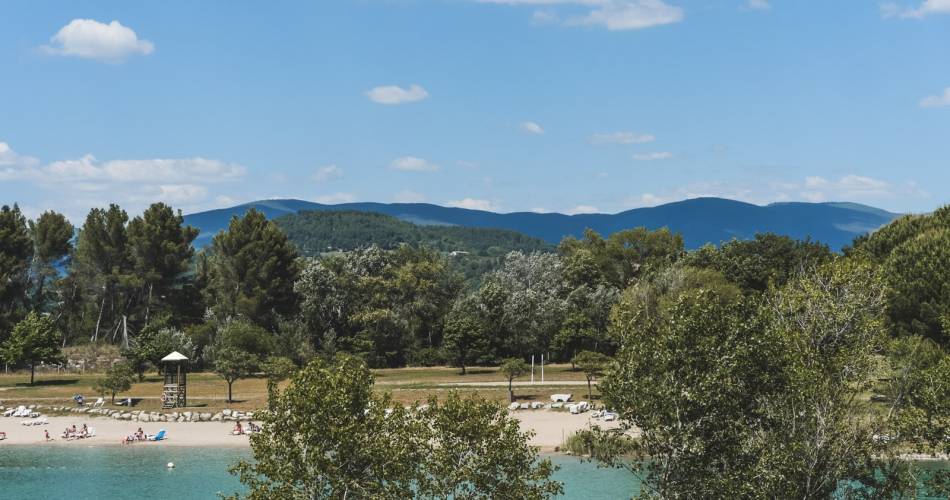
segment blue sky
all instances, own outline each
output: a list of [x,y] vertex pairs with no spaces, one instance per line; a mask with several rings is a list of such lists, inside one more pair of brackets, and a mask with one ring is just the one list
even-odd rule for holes
[[188,212],[263,198],[292,197],[317,201],[420,201],[502,211],[612,212],[698,196],[721,196],[763,204],[776,201],[857,201],[896,211],[928,211],[950,201],[950,0],[908,0],[904,2],[771,0],[391,0],[239,2],[12,1],[5,1],[0,26],[0,203],[18,202],[31,216],[52,208],[79,220],[89,208],[115,201],[135,213],[153,201],[165,201]]

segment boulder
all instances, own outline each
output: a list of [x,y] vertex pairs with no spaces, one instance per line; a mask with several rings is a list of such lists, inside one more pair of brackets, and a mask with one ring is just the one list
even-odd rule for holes
[[209,412],[202,412],[204,413],[200,413],[199,418],[200,421],[204,422],[208,421],[212,418],[212,414]]

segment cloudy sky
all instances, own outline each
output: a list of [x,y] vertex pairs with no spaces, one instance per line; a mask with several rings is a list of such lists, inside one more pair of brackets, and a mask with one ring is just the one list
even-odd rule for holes
[[501,211],[613,212],[699,196],[721,196],[763,204],[778,201],[857,201],[897,211],[928,211],[950,201],[950,0],[867,1],[735,0],[368,0],[256,2],[167,0],[162,2],[10,0],[0,16],[0,203],[19,203],[30,216],[51,208],[80,219],[90,207],[116,202],[134,212],[159,199],[189,212],[263,198],[290,197],[332,203],[351,201],[427,202]]

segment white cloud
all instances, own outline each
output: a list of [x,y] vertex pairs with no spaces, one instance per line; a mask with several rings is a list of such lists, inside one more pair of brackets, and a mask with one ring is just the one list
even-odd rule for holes
[[566,211],[568,215],[584,214],[599,213],[599,209],[595,206],[589,205],[578,205]]
[[[0,142],[0,180],[5,177],[4,173],[8,171],[11,172],[8,175],[12,176],[16,167],[29,167],[38,164],[38,160],[32,157],[20,155],[15,151],[5,142]],[[5,170],[1,167],[7,167]]]
[[[0,143],[0,181],[25,183],[53,193],[58,199],[47,204],[67,213],[73,220],[81,220],[88,208],[114,202],[133,213],[153,202],[162,201],[187,211],[206,208],[213,195],[210,191],[211,186],[238,180],[246,175],[246,168],[240,165],[200,157],[177,159],[124,159],[100,161],[91,155],[41,164],[37,159],[19,155],[7,143]],[[217,207],[228,202],[216,202]]]
[[923,98],[920,102],[920,106],[926,108],[932,108],[950,106],[950,86],[944,89],[943,94]]
[[497,211],[498,209],[497,205],[488,200],[483,199],[463,198],[465,199],[448,201],[445,206],[486,211]]
[[[666,3],[662,0],[474,0],[480,3],[487,3],[517,6],[554,6],[583,7],[587,10],[586,14],[568,17],[562,23],[569,26],[601,26],[612,31],[641,29],[680,22],[684,17],[684,9]],[[535,12],[532,22],[556,22],[561,19],[557,12],[549,10]]]
[[697,182],[684,186],[659,192],[648,192],[626,199],[624,205],[628,207],[654,206],[675,201],[705,197],[715,197],[724,198],[762,205],[780,201],[803,201],[814,202],[847,201],[871,203],[879,203],[897,199],[915,199],[928,198],[929,194],[913,182],[896,183],[859,175],[845,175],[835,180],[817,176],[810,176],[803,179],[768,183]]
[[393,160],[389,167],[395,170],[408,171],[436,171],[440,169],[439,165],[430,162],[421,158],[410,156],[406,156]]
[[594,134],[589,138],[589,142],[594,145],[619,144],[625,145],[646,143],[655,141],[656,137],[651,134],[629,132],[625,131],[619,132]]
[[408,190],[405,190],[397,193],[393,196],[393,200],[398,203],[422,203],[426,201],[426,197],[420,193]]
[[766,10],[771,8],[771,4],[770,4],[769,0],[747,0],[746,5],[748,8],[758,10]]
[[527,133],[539,135],[546,133],[542,126],[535,122],[531,121],[525,121],[520,124],[521,130]]
[[154,49],[154,44],[147,40],[139,39],[135,31],[114,20],[110,23],[106,24],[90,19],[75,19],[59,30],[50,40],[50,44],[40,47],[43,51],[51,55],[70,56],[117,63],[133,55],[149,55]]
[[673,157],[673,154],[669,152],[652,152],[648,153],[635,154],[631,157],[637,161],[656,161],[669,159]]
[[950,14],[950,0],[926,0],[916,7],[904,5],[900,5],[894,2],[888,2],[881,4],[880,9],[882,16],[886,18],[908,18],[921,19],[930,15],[941,14]]
[[318,167],[315,173],[311,177],[311,179],[317,182],[328,182],[343,176],[343,170],[334,164]]
[[78,159],[56,161],[43,166],[33,166],[12,171],[0,171],[0,179],[26,180],[47,184],[99,183],[174,184],[182,183],[203,182],[214,183],[241,178],[247,170],[242,166],[199,157],[183,159],[112,160],[100,163],[94,156],[88,154]]
[[317,196],[313,200],[318,203],[325,204],[332,204],[349,203],[355,201],[356,199],[355,195],[351,193],[341,192]]
[[366,92],[369,99],[378,104],[391,105],[397,105],[405,103],[417,102],[428,98],[429,94],[424,88],[416,84],[412,84],[408,89],[404,89],[398,86],[393,85],[376,87]]

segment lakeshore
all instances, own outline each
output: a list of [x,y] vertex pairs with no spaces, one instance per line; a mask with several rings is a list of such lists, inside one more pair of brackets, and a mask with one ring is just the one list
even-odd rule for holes
[[[0,442],[0,447],[15,446],[96,447],[100,446],[199,447],[217,448],[228,447],[249,447],[248,435],[232,435],[235,423],[231,421],[184,422],[119,420],[103,416],[78,413],[73,415],[45,417],[49,424],[22,426],[23,421],[35,421],[35,419],[5,418],[0,417],[0,432],[6,433],[7,438]],[[512,416],[520,421],[521,430],[533,432],[530,444],[547,453],[557,451],[567,436],[591,425],[598,425],[604,428],[616,428],[620,426],[616,421],[605,422],[591,418],[590,413],[572,414],[562,411],[538,410],[513,411]],[[167,439],[159,442],[140,442],[124,445],[121,441],[141,427],[147,434],[156,434],[161,428],[166,430]],[[80,427],[84,424],[95,429],[95,437],[67,440],[60,437],[64,429],[75,425]],[[46,441],[44,431],[48,431],[53,440]]]

